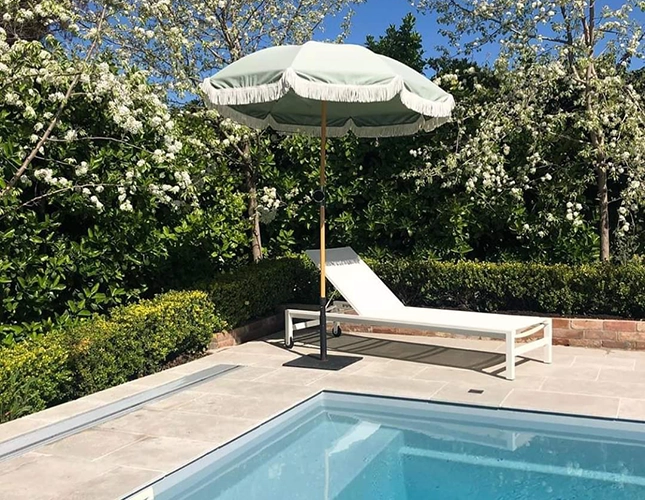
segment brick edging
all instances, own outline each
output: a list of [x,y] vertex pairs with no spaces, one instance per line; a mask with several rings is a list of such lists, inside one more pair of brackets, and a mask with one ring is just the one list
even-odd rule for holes
[[553,318],[553,327],[554,344],[589,347],[600,347],[621,349],[640,350],[645,349],[645,321],[631,320],[612,320],[577,318]]
[[[557,345],[634,350],[645,350],[645,321],[635,320],[599,319],[577,318],[559,318],[553,318],[553,344]],[[284,328],[284,309],[289,308],[295,309],[314,308],[316,306],[292,305],[287,305],[279,307],[277,314],[253,322],[238,328],[228,331],[215,333],[209,348],[214,349],[232,346],[253,340],[278,332]],[[351,332],[377,333],[407,335],[467,338],[477,338],[477,336],[454,335],[407,328],[382,327],[352,324],[340,324],[344,331]],[[479,338],[489,338],[483,336]]]
[[[553,318],[553,344],[557,345],[634,350],[645,350],[645,321],[635,320],[612,320],[580,318]],[[426,336],[431,336],[457,338],[489,338],[484,336],[454,335],[407,328],[373,327],[353,324],[341,324],[343,330],[349,332],[358,332]]]
[[230,347],[257,339],[278,331],[284,328],[284,316],[280,314],[276,314],[228,331],[218,332],[213,335],[211,342],[209,346],[209,350],[213,350],[225,347]]

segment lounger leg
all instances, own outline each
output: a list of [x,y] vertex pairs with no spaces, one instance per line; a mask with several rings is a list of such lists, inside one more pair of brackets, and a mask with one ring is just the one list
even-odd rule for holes
[[511,332],[506,334],[506,378],[509,380],[515,380],[515,332]]
[[549,319],[544,329],[544,335],[546,342],[544,349],[544,363],[548,364],[552,364],[552,320]]
[[293,344],[293,324],[290,312],[289,310],[285,310],[285,346],[290,348]]

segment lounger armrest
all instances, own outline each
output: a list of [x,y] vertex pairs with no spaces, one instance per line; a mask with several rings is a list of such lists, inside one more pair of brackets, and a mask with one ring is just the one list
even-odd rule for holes
[[515,336],[515,338],[521,339],[532,335],[544,329],[547,325],[546,323],[541,323],[524,331],[520,332],[518,332]]

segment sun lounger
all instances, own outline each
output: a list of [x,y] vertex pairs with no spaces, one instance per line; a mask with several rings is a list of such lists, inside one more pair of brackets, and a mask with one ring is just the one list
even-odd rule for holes
[[[348,247],[339,248],[327,249],[326,270],[327,278],[355,311],[356,315],[328,312],[327,321],[331,323],[348,323],[411,329],[465,335],[482,336],[505,339],[506,344],[505,377],[512,381],[515,377],[515,358],[537,348],[544,348],[544,363],[552,363],[552,322],[549,318],[413,307],[405,306],[354,251]],[[285,342],[290,348],[293,344],[294,324],[295,319],[308,320],[308,326],[319,317],[319,312],[289,309],[285,311]],[[542,331],[542,338],[518,345],[516,341],[535,334]],[[306,251],[307,256],[319,265],[320,253],[316,250]]]

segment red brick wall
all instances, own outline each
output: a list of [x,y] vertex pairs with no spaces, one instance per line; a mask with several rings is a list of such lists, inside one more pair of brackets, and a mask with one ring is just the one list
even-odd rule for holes
[[[553,344],[558,345],[603,348],[641,350],[645,350],[645,321],[566,318],[553,318]],[[476,338],[476,336],[463,336],[408,329],[385,327],[374,327],[352,324],[342,324],[343,331],[354,332],[421,335],[426,336]],[[539,333],[530,339],[541,337],[541,333]],[[483,339],[488,338],[482,335]]]
[[587,319],[576,319],[554,318],[553,323],[553,330],[554,344],[563,345],[628,349],[645,349],[645,321]]

